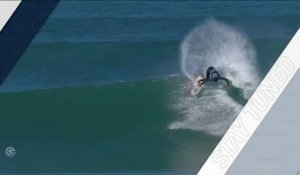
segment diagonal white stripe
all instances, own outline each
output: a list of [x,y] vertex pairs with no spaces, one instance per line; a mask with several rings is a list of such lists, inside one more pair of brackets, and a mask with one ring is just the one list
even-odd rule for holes
[[13,0],[15,1],[9,0],[0,0],[0,31],[1,31],[7,22],[14,12],[21,2],[21,0]]
[[224,175],[227,171],[238,155],[262,121],[266,115],[278,98],[286,86],[298,70],[300,65],[300,28],[281,55],[275,63],[262,82],[231,126],[215,149],[198,173],[198,175]]

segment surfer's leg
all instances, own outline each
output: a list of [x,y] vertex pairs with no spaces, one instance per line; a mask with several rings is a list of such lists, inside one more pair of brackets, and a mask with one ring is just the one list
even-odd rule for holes
[[229,87],[229,80],[227,78],[220,76],[219,79],[222,80],[226,81],[226,82]]
[[215,68],[214,71],[215,72],[213,72],[218,79],[219,79],[223,78]]

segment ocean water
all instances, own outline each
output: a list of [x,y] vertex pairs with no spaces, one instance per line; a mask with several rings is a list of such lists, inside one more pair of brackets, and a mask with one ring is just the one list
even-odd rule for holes
[[[125,2],[113,1],[62,1],[43,27],[11,73],[0,87],[0,113],[2,124],[0,128],[0,151],[11,145],[18,151],[14,158],[7,158],[4,154],[0,154],[0,174],[21,174],[25,173],[42,174],[101,174],[116,175],[139,174],[149,175],[194,174],[198,171],[258,85],[299,27],[300,21],[300,2],[263,1],[195,1],[191,2],[181,1],[129,1]],[[205,72],[205,68],[210,65],[217,67],[220,72],[231,80],[233,87],[228,88],[222,83],[209,83],[198,97],[191,97],[188,93],[190,81],[196,74]]]

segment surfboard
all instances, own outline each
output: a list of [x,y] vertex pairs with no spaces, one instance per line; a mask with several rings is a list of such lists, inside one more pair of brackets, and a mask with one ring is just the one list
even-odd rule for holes
[[201,85],[201,87],[198,82],[200,80],[204,78],[200,75],[193,81],[192,87],[190,91],[191,96],[196,96],[200,93],[204,86],[205,85]]

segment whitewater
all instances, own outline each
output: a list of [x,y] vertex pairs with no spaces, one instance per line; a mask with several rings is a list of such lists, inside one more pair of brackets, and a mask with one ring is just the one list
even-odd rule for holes
[[[214,19],[210,19],[205,21],[190,32],[181,43],[181,55],[180,59],[182,73],[192,81],[200,74],[205,77],[206,69],[210,66],[214,66],[219,72],[223,76],[227,78],[231,81],[233,88],[239,89],[239,94],[236,94],[247,101],[250,97],[258,85],[259,81],[258,72],[256,68],[256,61],[257,61],[255,49],[244,33],[229,25]],[[173,106],[176,110],[182,114],[182,117],[169,125],[168,129],[187,129],[206,132],[207,133],[220,136],[224,134],[243,107],[243,105],[236,101],[228,91],[227,86],[219,81],[218,83],[212,82],[205,86],[199,97],[191,97],[187,92],[187,85],[183,85],[181,89],[181,95]]]

